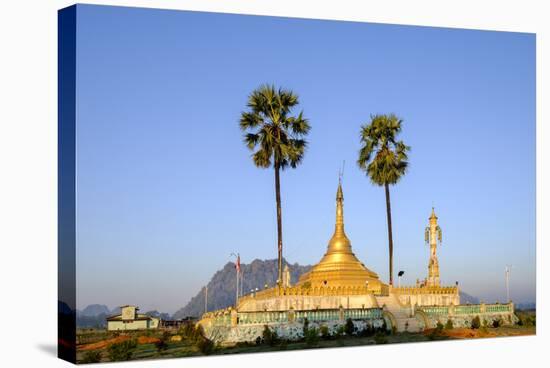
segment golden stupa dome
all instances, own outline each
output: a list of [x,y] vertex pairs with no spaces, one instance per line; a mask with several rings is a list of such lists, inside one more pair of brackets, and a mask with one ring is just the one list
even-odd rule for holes
[[311,270],[300,277],[298,285],[309,285],[312,287],[350,287],[364,286],[368,285],[369,289],[375,289],[379,288],[381,283],[376,273],[368,269],[355,255],[352,250],[351,243],[344,231],[343,204],[343,193],[341,183],[339,183],[336,196],[336,221],[334,233],[328,244],[327,251],[319,263],[313,266]]

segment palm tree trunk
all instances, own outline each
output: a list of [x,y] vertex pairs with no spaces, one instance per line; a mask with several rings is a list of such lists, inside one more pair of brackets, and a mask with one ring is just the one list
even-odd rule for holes
[[278,164],[275,165],[275,181],[276,197],[277,219],[277,225],[278,247],[278,274],[277,279],[278,285],[282,285],[282,259],[283,255],[282,250],[283,246],[282,241],[282,213],[281,206],[280,183],[280,178],[279,173],[280,169]]
[[389,284],[393,286],[393,246],[392,231],[391,210],[390,197],[389,186],[386,182],[385,187],[386,202],[387,214],[388,233],[389,249]]

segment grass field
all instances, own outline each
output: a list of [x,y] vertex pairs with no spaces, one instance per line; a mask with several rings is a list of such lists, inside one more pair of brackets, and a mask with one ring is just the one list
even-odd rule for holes
[[[231,346],[217,346],[205,347],[196,336],[190,336],[180,331],[137,331],[123,334],[109,332],[102,330],[80,331],[78,340],[82,342],[77,347],[77,363],[107,362],[117,360],[133,360],[156,359],[209,355],[233,354],[323,348],[361,346],[379,344],[385,344],[483,338],[535,335],[536,331],[536,315],[534,311],[521,311],[516,314],[521,322],[513,326],[504,326],[495,328],[483,327],[476,329],[459,329],[427,330],[421,333],[400,333],[367,337],[345,336],[337,338],[317,339],[313,341],[278,341],[271,345],[250,343]],[[114,356],[112,345],[119,345],[118,355]]]

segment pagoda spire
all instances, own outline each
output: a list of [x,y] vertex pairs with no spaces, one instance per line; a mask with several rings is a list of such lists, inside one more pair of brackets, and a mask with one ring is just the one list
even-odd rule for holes
[[310,271],[302,275],[298,281],[298,285],[306,285],[318,287],[323,286],[337,287],[338,286],[357,286],[364,287],[368,284],[370,289],[375,290],[379,290],[381,284],[376,273],[366,268],[360,260],[353,254],[351,243],[344,230],[344,219],[343,206],[344,198],[341,177],[340,178],[336,193],[336,217],[334,232],[328,244],[327,250],[318,264],[314,265]]
[[329,243],[328,252],[342,252],[351,253],[351,242],[347,237],[344,230],[344,214],[343,205],[344,199],[341,181],[340,178],[338,185],[336,196],[336,215],[335,230],[333,235]]

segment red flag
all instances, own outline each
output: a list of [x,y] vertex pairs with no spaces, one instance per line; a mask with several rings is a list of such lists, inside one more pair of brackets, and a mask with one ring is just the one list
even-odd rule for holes
[[237,273],[240,273],[241,268],[240,265],[240,255],[238,255],[237,258],[237,260],[235,265]]

